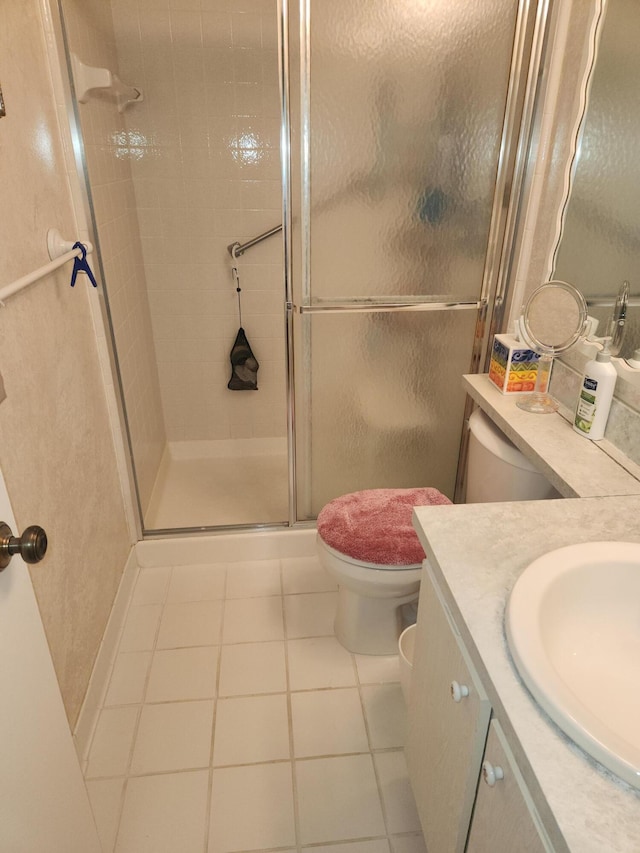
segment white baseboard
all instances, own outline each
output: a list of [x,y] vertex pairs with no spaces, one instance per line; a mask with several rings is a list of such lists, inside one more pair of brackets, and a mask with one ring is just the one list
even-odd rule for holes
[[103,704],[111,672],[116,655],[134,585],[139,571],[136,548],[132,547],[124,569],[120,583],[94,665],[83,703],[73,734],[74,745],[84,772],[99,712]]

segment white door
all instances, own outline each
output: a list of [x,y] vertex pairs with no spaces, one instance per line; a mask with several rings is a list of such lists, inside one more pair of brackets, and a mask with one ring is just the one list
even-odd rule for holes
[[[15,853],[100,853],[100,846],[80,768],[73,743],[28,570],[20,556],[14,556],[9,566],[0,573],[0,850]],[[14,534],[18,535],[4,480],[0,470],[0,520],[8,523]]]

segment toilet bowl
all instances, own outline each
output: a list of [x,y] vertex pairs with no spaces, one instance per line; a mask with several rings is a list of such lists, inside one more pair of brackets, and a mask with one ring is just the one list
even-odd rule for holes
[[355,560],[330,547],[318,536],[317,549],[321,564],[336,581],[339,587],[337,609],[334,626],[336,636],[340,643],[350,651],[363,654],[377,655],[396,654],[398,638],[403,626],[401,606],[418,598],[422,568],[420,563],[403,566],[389,566]]
[[[411,523],[412,507],[452,503],[448,498],[433,488],[365,490],[337,498],[326,505],[318,516],[317,552],[324,568],[338,582],[338,601],[334,632],[342,645],[352,652],[374,655],[397,654],[399,636],[404,626],[401,608],[418,597],[422,561],[426,557]],[[561,497],[551,485],[482,411],[476,409],[469,421],[470,433],[466,499],[467,503],[530,500]]]
[[434,488],[367,490],[339,497],[327,504],[318,516],[317,552],[321,563],[338,584],[338,601],[335,622],[335,634],[340,643],[350,651],[362,654],[379,655],[396,654],[399,634],[404,626],[401,607],[418,598],[422,559],[426,557],[411,523],[413,506],[451,504],[450,500]]

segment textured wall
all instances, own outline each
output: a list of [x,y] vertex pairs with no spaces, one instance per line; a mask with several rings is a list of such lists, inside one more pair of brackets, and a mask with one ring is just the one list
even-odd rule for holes
[[[90,304],[98,296],[82,282],[73,290],[69,289],[70,265],[9,299],[0,312],[0,366],[8,397],[0,406],[0,461],[20,529],[31,523],[41,524],[49,534],[50,548],[44,563],[31,568],[33,583],[70,723],[76,720],[130,546],[116,466],[116,462]],[[0,175],[5,203],[2,215],[0,285],[6,284],[47,262],[46,230],[55,226],[68,237],[77,233],[46,51],[38,0],[25,0],[4,5],[0,35],[1,77],[7,113],[0,121]]]
[[144,90],[144,102],[128,110],[125,116],[140,227],[167,434],[169,440],[205,440],[286,436],[282,245],[277,235],[244,255],[238,262],[243,292],[243,323],[260,364],[258,395],[229,392],[229,353],[238,325],[236,297],[226,245],[256,236],[281,222],[277,27],[276,0],[158,0],[151,15],[149,0],[111,0],[121,76]]
[[[138,155],[138,147],[127,129],[126,114],[119,113],[113,100],[106,96],[98,96],[78,105],[96,220],[123,385],[141,503],[144,511],[149,500],[166,440],[139,230],[131,168],[132,163]],[[99,0],[65,0],[63,6],[70,47],[84,63],[107,68],[119,74],[110,4]]]

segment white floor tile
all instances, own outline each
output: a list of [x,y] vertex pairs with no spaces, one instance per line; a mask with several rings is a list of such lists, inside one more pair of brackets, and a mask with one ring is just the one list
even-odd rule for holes
[[257,596],[281,595],[280,566],[279,560],[261,560],[230,564],[228,569],[227,590],[227,598],[247,598]]
[[427,853],[423,835],[422,833],[414,835],[405,835],[393,836],[391,839],[391,846],[393,853]]
[[300,760],[295,763],[298,794],[301,843],[326,842],[385,835],[385,828],[371,755],[366,755]]
[[162,611],[162,605],[158,604],[130,606],[119,647],[119,652],[140,651],[153,649],[159,622]]
[[289,735],[289,725],[286,694],[222,699],[217,702],[213,759],[214,766],[233,765],[265,762],[290,758]]
[[300,593],[325,592],[337,590],[337,584],[334,580],[321,566],[318,557],[285,558],[281,560],[283,590],[284,594]]
[[231,851],[256,850],[295,845],[292,780],[291,766],[289,762],[270,764],[262,764],[243,767],[215,769],[213,775],[209,844],[208,853],[227,853]]
[[166,598],[167,588],[171,571],[170,567],[153,567],[151,568],[143,568],[139,572],[131,602],[134,605],[157,604],[163,604]]
[[149,705],[143,707],[131,765],[131,773],[140,774],[179,770],[194,769],[209,766],[212,733],[214,701],[199,701]]
[[282,598],[278,596],[226,600],[223,633],[223,644],[237,643],[271,641],[283,639],[284,635],[282,604]]
[[374,756],[375,764],[379,779],[387,820],[387,825],[389,833],[420,831],[421,827],[409,781],[405,757],[402,750],[379,753]]
[[219,646],[208,646],[179,649],[157,650],[153,656],[145,700],[147,702],[165,702],[211,698],[215,697],[219,650]]
[[226,564],[178,566],[172,570],[167,599],[169,603],[180,603],[194,601],[216,600],[224,598],[225,594]]
[[284,642],[279,642],[260,643],[223,646],[221,652],[219,688],[219,696],[231,696],[281,692],[286,690],[286,671]]
[[126,774],[133,740],[139,712],[139,708],[134,706],[119,708],[105,709],[100,714],[91,746],[87,768],[85,776],[89,778],[95,777],[122,776]]
[[[311,853],[426,853],[401,749],[406,711],[400,695],[398,656],[351,655],[333,636],[336,586],[314,556],[261,560],[144,569],[139,573],[123,636],[87,764],[87,784],[104,850],[112,853],[121,806],[122,816],[115,846],[116,853],[186,853],[204,850],[210,808],[209,853],[232,853],[296,847],[289,723],[293,733],[300,835],[298,845],[317,845]],[[210,772],[214,783],[211,801],[207,799]],[[289,721],[286,690],[291,689]],[[209,771],[213,733],[213,770]]]
[[119,654],[116,658],[105,701],[105,706],[133,704],[138,704],[143,701],[146,679],[152,656],[152,651],[128,652]]
[[284,602],[286,633],[288,638],[299,638],[325,636],[333,636],[337,602],[337,592],[332,592],[321,593],[299,594],[284,596]]
[[125,778],[103,780],[91,781],[86,783],[87,790],[103,853],[112,853],[114,846],[119,823]]
[[359,680],[361,684],[370,684],[394,682],[400,682],[400,677],[398,655],[381,656],[375,655],[362,655],[356,654],[355,657]]
[[406,708],[401,687],[398,683],[363,686],[362,692],[367,722],[372,749],[379,749],[398,748],[404,746],[406,722]]
[[201,601],[181,603],[166,604],[163,613],[158,634],[157,648],[161,649],[196,646],[217,645],[220,641],[220,635],[223,605],[222,601]]
[[324,846],[317,846],[313,847],[313,853],[390,853],[389,843],[386,838],[365,841],[360,841],[335,844]]
[[115,853],[196,853],[203,853],[205,839],[209,772],[202,771],[135,778],[129,779],[125,796],[122,818]]
[[297,758],[303,757],[362,752],[368,752],[369,748],[359,694],[356,688],[341,689],[295,693],[291,695],[294,753]]
[[331,687],[343,687],[355,685],[356,681],[354,667],[351,654],[333,637],[292,640],[287,642],[290,687],[293,691]]

